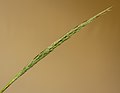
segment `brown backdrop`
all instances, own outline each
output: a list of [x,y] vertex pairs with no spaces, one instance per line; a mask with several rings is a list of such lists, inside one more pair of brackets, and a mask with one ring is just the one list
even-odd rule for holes
[[120,11],[119,13],[120,5],[120,0],[0,0],[0,89],[20,70],[32,60],[38,53],[60,37],[68,31],[73,27],[96,14],[111,5],[113,5],[112,11],[94,21],[86,27],[79,33],[74,36],[69,40],[59,47],[53,52],[30,70],[13,84],[5,93],[120,93]]

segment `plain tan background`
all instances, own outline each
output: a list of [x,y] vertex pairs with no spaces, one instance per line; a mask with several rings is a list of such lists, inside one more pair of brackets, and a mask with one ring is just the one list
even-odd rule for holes
[[13,84],[5,93],[120,93],[120,9],[120,0],[0,0],[0,89],[20,70],[32,60],[38,53],[78,24],[91,17],[111,5],[113,5],[112,11],[94,21],[94,22],[90,24],[59,47],[48,56],[30,70]]

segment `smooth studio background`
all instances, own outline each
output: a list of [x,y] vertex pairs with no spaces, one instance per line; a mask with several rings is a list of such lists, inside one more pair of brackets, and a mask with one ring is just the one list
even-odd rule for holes
[[97,19],[92,23],[87,26],[58,48],[36,65],[24,75],[15,82],[5,93],[120,93],[120,11],[119,13],[120,5],[120,0],[0,0],[0,89],[20,70],[26,65],[41,51],[49,45],[78,24],[82,22],[110,6],[113,5],[112,11],[101,17]]

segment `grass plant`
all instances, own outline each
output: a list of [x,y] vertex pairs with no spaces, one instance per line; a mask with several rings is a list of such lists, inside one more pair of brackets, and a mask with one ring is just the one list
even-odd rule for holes
[[92,20],[94,20],[107,12],[110,11],[111,7],[108,7],[108,8],[104,10],[96,15],[85,21],[79,25],[78,25],[72,29],[67,33],[59,39],[53,43],[41,52],[35,57],[34,56],[33,60],[20,71],[4,86],[0,91],[0,93],[3,93],[6,89],[7,91],[8,87],[10,87],[13,83],[30,69],[42,59],[48,55],[50,53],[56,48],[62,44],[64,42],[70,38],[72,37],[70,36],[72,36],[76,33],[78,32],[87,25],[92,22],[94,21]]

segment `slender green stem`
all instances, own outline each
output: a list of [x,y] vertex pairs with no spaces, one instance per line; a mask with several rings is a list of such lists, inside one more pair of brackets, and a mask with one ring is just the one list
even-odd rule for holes
[[39,53],[41,54],[39,54],[26,66],[19,72],[14,76],[12,80],[11,80],[4,86],[0,92],[1,93],[2,93],[13,83],[21,76],[27,71],[31,68],[37,63],[51,52],[57,47],[63,43],[63,42],[67,40],[76,33],[78,32],[84,27],[88,24],[92,22],[92,21],[100,16],[108,11],[110,11],[111,7],[110,7],[106,9],[94,16],[89,19],[90,20],[85,21],[81,24],[72,29],[62,37],[58,40],[53,43],[41,52]]

